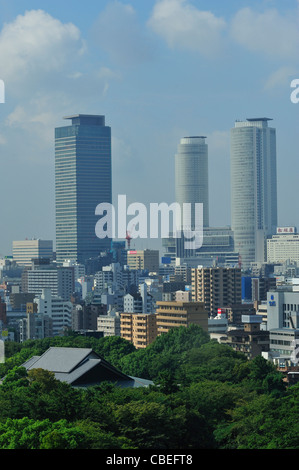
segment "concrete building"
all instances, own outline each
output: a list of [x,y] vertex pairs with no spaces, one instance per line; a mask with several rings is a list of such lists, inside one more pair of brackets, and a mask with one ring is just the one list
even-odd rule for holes
[[10,301],[11,308],[14,310],[21,310],[26,311],[26,307],[27,303],[32,302],[36,294],[32,293],[22,293],[18,292],[20,293],[11,293],[9,297]]
[[126,294],[123,299],[124,312],[133,313],[141,313],[146,314],[154,312],[154,306],[155,308],[154,301],[152,295],[148,293],[146,284],[141,284],[139,287],[139,292],[130,294],[130,293]]
[[232,229],[234,233],[235,250],[239,252],[243,269],[249,269],[252,262],[264,262],[266,258],[266,237],[276,234],[277,222],[277,181],[276,158],[276,129],[268,127],[269,118],[252,118],[245,121],[236,121],[235,126],[231,131],[231,201]]
[[159,250],[131,250],[127,252],[127,264],[131,270],[149,270],[147,271],[152,272],[159,273]]
[[244,324],[244,328],[240,329],[233,329],[228,331],[225,339],[220,340],[221,343],[227,344],[232,347],[236,351],[241,352],[245,354],[248,360],[250,360],[260,355],[264,352],[268,352],[270,347],[269,331],[259,329],[262,321],[262,317],[255,315],[244,315],[241,322]]
[[64,267],[69,267],[73,268],[74,272],[74,278],[76,282],[79,278],[80,278],[84,277],[86,274],[86,270],[85,265],[78,263],[73,260],[65,260],[62,265]]
[[180,290],[175,292],[175,301],[184,302],[190,302],[191,300],[191,292],[189,291],[182,291]]
[[268,292],[267,299],[267,318],[268,320],[267,327],[269,331],[276,329],[286,328],[291,329],[299,329],[299,291],[293,286],[286,287]]
[[240,303],[238,304],[234,304],[220,308],[218,311],[221,310],[221,313],[225,313],[226,316],[230,325],[241,325],[242,323],[242,317],[245,315],[255,315],[256,311],[254,307],[254,304],[244,303],[245,304]]
[[106,315],[99,315],[97,318],[97,331],[103,332],[103,337],[110,336],[121,336],[121,318],[120,313],[114,310],[110,310]]
[[241,268],[221,268],[223,267],[207,268],[199,267],[192,269],[192,300],[198,302],[203,302],[206,310],[209,314],[209,316],[216,316],[218,312],[218,308],[235,304],[242,304],[241,273]]
[[103,266],[101,270],[95,273],[94,280],[95,278],[94,287],[96,292],[101,292],[106,289],[110,287],[114,290],[123,290],[124,292],[128,292],[131,286],[138,286],[140,277],[144,275],[144,272],[141,270],[131,270],[128,266],[124,267],[119,263],[113,263],[107,266]]
[[299,289],[297,285],[291,286],[282,287],[269,292],[267,296],[267,328],[270,334],[270,350],[268,358],[276,361],[281,366],[294,366],[298,365],[298,358],[294,353],[299,344]]
[[73,306],[72,313],[72,330],[77,331],[81,331],[85,330],[92,331],[97,331],[97,319],[99,315],[107,315],[107,306],[100,304],[92,304],[82,305],[78,304]]
[[184,250],[183,239],[176,239],[176,258],[180,260],[180,264],[184,263],[191,264],[193,259],[197,265],[203,265],[209,267],[215,264],[222,266],[233,267],[238,265],[239,261],[239,253],[235,250],[234,243],[233,232],[230,227],[203,227],[203,233],[202,246],[191,253],[190,250]]
[[202,302],[184,302],[178,301],[164,302],[157,302],[156,315],[157,327],[158,335],[168,332],[170,329],[182,326],[187,327],[192,324],[200,326],[206,331],[208,331],[208,312],[206,311]]
[[157,335],[157,318],[155,314],[145,314],[125,313],[121,313],[121,320],[120,324],[121,328],[121,337],[132,343],[136,349],[144,349],[156,339]]
[[252,295],[251,301],[256,302],[266,301],[267,299],[267,294],[270,290],[275,289],[277,281],[275,277],[269,277],[267,278],[261,277],[257,278],[252,278],[251,283],[252,283],[251,287]]
[[84,264],[86,260],[98,257],[100,253],[110,249],[112,240],[108,238],[102,239],[98,238],[95,233],[95,228],[99,218],[95,213],[96,207],[101,203],[112,203],[111,146],[111,128],[105,125],[105,116],[79,114],[66,117],[67,120],[71,120],[71,125],[55,128],[55,171],[56,193],[56,258],[59,265],[69,259]]
[[277,234],[273,236],[267,240],[267,262],[274,264],[289,262],[299,263],[299,233],[298,235],[296,227],[279,227],[277,230]]
[[211,337],[211,339],[216,338],[218,338],[218,335],[222,335],[226,333],[228,329],[228,319],[226,314],[224,310],[222,309],[218,309],[218,313],[217,313],[216,317],[210,318],[208,320],[208,331]]
[[74,272],[72,268],[62,267],[57,268],[53,267],[50,269],[37,269],[27,270],[25,274],[26,278],[26,293],[33,293],[36,295],[40,295],[43,289],[51,289],[52,295],[61,297],[64,301],[69,301],[71,297],[75,290],[74,277]]
[[[176,267],[184,265],[188,266],[192,260],[198,265],[212,266],[216,263],[220,266],[227,266],[229,267],[238,265],[239,261],[239,254],[234,245],[234,235],[232,229],[229,227],[203,227],[203,234],[202,245],[199,249],[193,250],[185,250],[183,236],[180,240],[172,236],[166,239],[162,238],[162,245],[163,259],[169,260],[169,264]],[[179,258],[179,265],[177,261]]]
[[0,324],[2,327],[6,325],[7,323],[7,307],[5,302],[3,301],[1,297],[0,298]]
[[19,322],[19,327],[20,341],[21,343],[25,341],[30,339],[34,340],[38,339],[42,339],[53,336],[53,321],[51,317],[47,315],[41,314],[34,312],[27,312],[26,318],[21,319]]
[[41,295],[35,297],[34,302],[36,305],[37,314],[50,317],[52,320],[52,326],[53,336],[61,335],[66,329],[71,329],[72,323],[72,312],[73,306],[71,302],[67,302],[60,298],[55,296],[51,293],[51,289],[42,289]]
[[52,241],[37,239],[33,239],[29,240],[27,239],[20,241],[13,241],[13,248],[12,246],[13,254],[13,260],[20,266],[31,266],[33,259],[47,259],[51,261],[53,260],[53,243]]

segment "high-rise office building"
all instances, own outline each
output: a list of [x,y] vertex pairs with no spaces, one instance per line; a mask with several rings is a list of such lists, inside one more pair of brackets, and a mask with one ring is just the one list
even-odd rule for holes
[[[180,204],[183,213],[183,203],[191,203],[193,209],[195,203],[203,203],[203,227],[209,226],[209,196],[208,192],[209,188],[208,181],[208,146],[205,141],[206,137],[200,136],[195,137],[186,137],[181,139],[175,159],[175,194],[176,202]],[[191,220],[191,230],[195,228],[195,215],[192,211]]]
[[100,239],[95,235],[95,227],[99,217],[94,214],[99,203],[112,203],[111,139],[111,128],[106,126],[104,116],[79,114],[64,118],[71,120],[71,125],[55,128],[55,168],[56,190],[56,255],[57,263],[62,264],[67,258],[83,264],[87,259],[98,257],[102,252],[110,248],[111,242],[110,238]]
[[53,242],[47,240],[33,239],[29,240],[27,239],[20,241],[13,241],[13,259],[18,265],[23,266],[31,266],[33,259],[44,259],[53,260]]
[[234,234],[235,251],[239,251],[241,264],[245,269],[250,267],[251,262],[265,262],[265,238],[275,233],[277,224],[277,182],[276,159],[276,130],[268,126],[269,118],[257,118],[244,121],[236,121],[235,126],[231,131],[231,205],[232,227]]

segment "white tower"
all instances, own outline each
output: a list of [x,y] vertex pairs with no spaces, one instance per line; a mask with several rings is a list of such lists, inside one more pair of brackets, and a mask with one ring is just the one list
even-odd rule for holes
[[[178,147],[178,151],[175,157],[175,184],[176,202],[180,204],[182,212],[184,203],[191,203],[193,208],[195,203],[203,203],[203,227],[209,227],[209,202],[208,167],[208,146],[205,142],[206,137],[200,136],[195,137],[188,137],[182,138]],[[193,229],[195,225],[194,218],[191,218],[191,225]]]
[[265,248],[266,237],[275,233],[277,225],[277,183],[276,160],[276,132],[274,128],[268,127],[269,118],[248,119],[242,122],[236,121],[235,126],[231,131],[231,205],[232,227],[234,234],[235,250],[240,253],[242,268],[249,268],[251,262],[262,262],[266,261]]

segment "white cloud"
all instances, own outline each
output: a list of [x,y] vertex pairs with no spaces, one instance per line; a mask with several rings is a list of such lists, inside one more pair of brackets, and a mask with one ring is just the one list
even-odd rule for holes
[[[1,74],[6,86],[6,102],[2,109],[6,115],[1,124],[1,135],[6,138],[0,139],[0,144],[6,145],[13,158],[44,163],[49,163],[53,149],[54,128],[65,115],[81,112],[92,112],[89,108],[94,109],[96,102],[104,97],[108,90],[110,82],[118,77],[111,69],[87,61],[88,57],[84,52],[86,48],[79,29],[71,23],[65,24],[41,10],[32,10],[16,17],[14,21],[4,25],[0,33],[0,54]],[[28,153],[23,149],[24,145],[28,145]]]
[[84,49],[84,42],[81,37],[80,30],[73,23],[64,24],[47,13],[41,10],[28,11],[23,15],[18,15],[13,22],[5,24],[0,34],[0,55],[1,71],[7,86],[11,92],[15,83],[24,83],[28,80],[35,82],[50,73],[59,71],[68,64],[83,53]]
[[274,9],[268,9],[261,13],[256,12],[249,8],[244,8],[237,12],[232,21],[231,28],[231,33],[236,42],[243,46],[247,49],[251,51],[265,54],[278,60],[285,59],[293,61],[298,61],[298,56],[299,44],[298,11],[294,11],[283,15]]
[[171,48],[186,49],[198,51],[204,55],[213,54],[221,49],[223,32],[226,28],[226,21],[222,18],[216,17],[211,11],[201,11],[193,6],[186,0],[159,0],[154,7],[152,15],[148,23],[152,30],[166,40],[166,41]]

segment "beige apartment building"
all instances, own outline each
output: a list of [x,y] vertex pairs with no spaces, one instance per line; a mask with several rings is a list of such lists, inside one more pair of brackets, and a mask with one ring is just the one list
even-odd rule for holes
[[121,313],[120,318],[120,336],[133,344],[137,349],[141,349],[145,348],[155,340],[157,336],[157,332],[156,315],[154,314],[123,313]]
[[127,252],[127,265],[133,270],[137,270],[141,269],[148,270],[151,272],[159,272],[159,250],[131,250]]
[[242,304],[241,272],[241,268],[231,268],[217,267],[207,268],[199,267],[197,268],[192,268],[191,278],[192,294],[192,300],[198,302],[203,302],[205,309],[209,314],[209,316],[216,316],[219,308],[235,304]]
[[157,332],[159,336],[163,333],[167,333],[170,329],[182,326],[187,327],[193,324],[200,326],[206,331],[208,331],[208,312],[206,311],[202,302],[195,302],[173,301],[168,302],[166,301],[158,301],[156,304],[156,314]]

